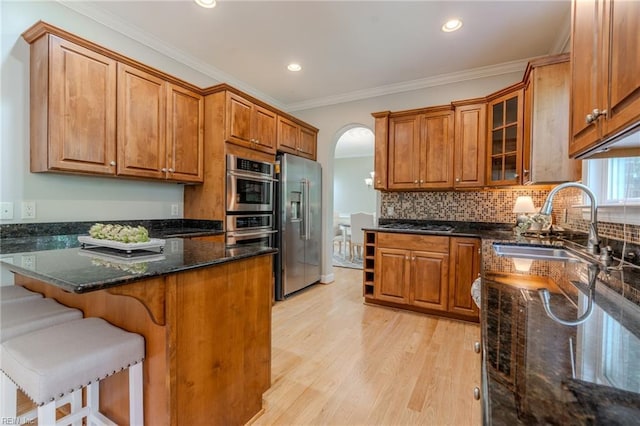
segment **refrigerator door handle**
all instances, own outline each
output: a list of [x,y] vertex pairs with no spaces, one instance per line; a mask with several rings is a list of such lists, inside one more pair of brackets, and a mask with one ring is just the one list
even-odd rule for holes
[[301,217],[300,234],[300,238],[303,240],[307,240],[308,237],[307,232],[307,200],[308,196],[307,189],[307,184],[306,179],[300,179],[301,191],[301,200],[300,213]]
[[311,240],[311,214],[310,191],[310,181],[307,179],[305,179],[305,197],[304,204],[305,218],[304,222],[305,230],[305,240]]

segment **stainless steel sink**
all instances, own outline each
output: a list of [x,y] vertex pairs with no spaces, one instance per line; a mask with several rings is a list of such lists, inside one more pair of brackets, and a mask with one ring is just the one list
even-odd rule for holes
[[493,246],[496,253],[500,256],[515,258],[521,258],[539,260],[551,260],[560,261],[581,262],[585,260],[564,248],[556,247],[547,247],[520,245],[508,244],[494,244]]

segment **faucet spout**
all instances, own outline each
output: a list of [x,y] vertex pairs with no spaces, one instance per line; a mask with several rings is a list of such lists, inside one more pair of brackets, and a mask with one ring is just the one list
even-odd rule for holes
[[556,194],[562,189],[571,187],[580,189],[587,194],[590,199],[590,223],[587,247],[590,253],[598,255],[600,251],[600,241],[597,229],[597,203],[596,196],[589,187],[577,182],[566,182],[557,186],[550,191],[543,205],[540,210],[540,213],[546,215],[550,215],[552,211],[552,201]]

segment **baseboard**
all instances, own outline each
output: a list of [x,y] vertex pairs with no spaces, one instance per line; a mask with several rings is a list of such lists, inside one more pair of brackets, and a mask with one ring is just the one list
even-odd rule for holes
[[334,273],[329,273],[331,274],[321,275],[320,282],[324,284],[334,282],[335,278]]

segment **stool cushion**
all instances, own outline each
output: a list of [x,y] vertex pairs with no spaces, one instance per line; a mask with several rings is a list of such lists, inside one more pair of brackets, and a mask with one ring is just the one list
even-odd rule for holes
[[130,333],[112,325],[100,318],[87,318],[61,324],[17,337],[2,344],[0,353],[2,371],[9,377],[38,405],[47,403],[67,393],[85,386],[124,369],[143,360],[145,351],[143,337],[135,333]]
[[4,304],[10,302],[21,300],[25,300],[43,298],[42,294],[28,290],[22,286],[14,285],[7,286],[0,286],[0,303]]
[[68,307],[48,298],[41,298],[37,299],[18,300],[14,302],[0,305],[0,343],[23,334],[69,321],[79,319],[83,317],[82,311]]

